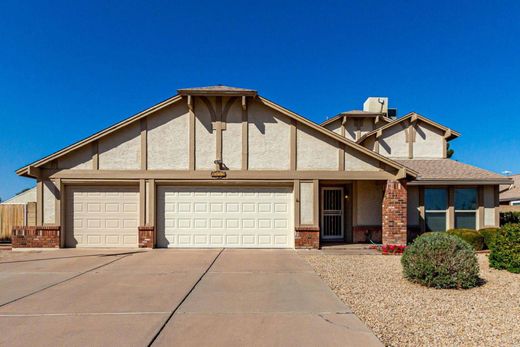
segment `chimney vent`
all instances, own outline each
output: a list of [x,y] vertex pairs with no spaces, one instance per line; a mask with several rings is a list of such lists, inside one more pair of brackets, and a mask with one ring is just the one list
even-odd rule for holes
[[388,113],[388,97],[370,97],[364,102],[363,106],[363,110],[368,112],[389,114]]

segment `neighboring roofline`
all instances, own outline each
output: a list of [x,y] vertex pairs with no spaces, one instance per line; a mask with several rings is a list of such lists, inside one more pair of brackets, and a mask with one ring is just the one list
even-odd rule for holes
[[411,112],[400,118],[396,119],[389,123],[362,136],[357,140],[357,143],[361,143],[368,138],[375,135],[379,132],[389,128],[406,120],[415,116],[419,119],[424,122],[440,129],[448,133],[447,141],[451,140],[460,136],[461,134],[447,127],[435,122],[430,119],[423,116],[415,112]]
[[[15,171],[17,175],[31,177],[29,171],[47,163],[76,149],[92,142],[138,120],[147,116],[156,111],[182,100],[183,96],[178,94],[170,98],[128,118],[98,132],[88,137],[27,165]],[[417,172],[403,165],[372,151],[357,143],[331,131],[303,117],[257,94],[257,100],[259,100],[264,104],[324,134],[342,143],[384,163],[413,177],[417,177]]]
[[507,202],[520,200],[520,196],[515,197],[505,198],[500,198],[499,201],[502,201]]
[[22,176],[27,175],[29,168],[34,166],[35,167],[43,165],[76,149],[94,141],[140,119],[145,117],[150,114],[163,108],[171,105],[183,99],[181,95],[175,95],[147,109],[121,121],[98,132],[97,132],[90,136],[72,144],[43,158],[26,165],[20,169],[16,170],[16,174]]
[[507,184],[511,182],[506,178],[502,179],[498,178],[488,179],[423,179],[417,178],[417,179],[408,183],[408,185],[477,185],[475,184],[482,185],[496,185]]
[[375,113],[367,112],[353,113],[343,112],[331,118],[324,121],[324,122],[320,123],[321,126],[325,126],[332,123],[341,118],[346,117],[356,118],[361,117],[372,117],[381,116],[382,120],[388,123],[392,121],[392,119],[388,118],[385,113]]
[[26,204],[24,203],[10,203],[10,201],[14,199],[30,193],[36,189],[36,186],[27,189],[22,192],[10,197],[7,200],[0,202],[0,204]]
[[273,102],[259,95],[258,94],[258,99],[268,106],[310,127],[350,147],[355,149],[392,167],[399,170],[404,169],[409,176],[416,177],[419,173],[395,161],[381,155],[373,151],[328,129],[308,119]]

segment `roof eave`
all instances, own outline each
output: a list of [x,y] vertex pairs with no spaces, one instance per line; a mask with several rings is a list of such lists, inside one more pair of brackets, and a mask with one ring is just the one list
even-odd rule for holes
[[235,91],[227,90],[198,90],[182,89],[178,90],[179,95],[184,96],[189,96],[187,95],[196,96],[249,96],[253,97],[257,96],[257,92],[253,90]]
[[498,178],[494,179],[452,179],[448,178],[442,179],[423,179],[419,177],[415,180],[408,183],[410,185],[456,185],[454,184],[463,185],[476,185],[474,184],[483,185],[494,185],[509,184],[511,181],[507,178],[502,179]]

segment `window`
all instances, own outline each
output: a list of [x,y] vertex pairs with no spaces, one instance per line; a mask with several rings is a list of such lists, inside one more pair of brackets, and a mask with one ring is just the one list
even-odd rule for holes
[[477,199],[477,189],[473,188],[460,188],[455,190],[455,228],[476,229],[476,221]]
[[511,204],[513,206],[520,206],[520,201],[512,201]]
[[425,221],[426,231],[446,231],[446,213],[448,202],[448,198],[447,189],[443,188],[429,188],[424,190],[425,216]]

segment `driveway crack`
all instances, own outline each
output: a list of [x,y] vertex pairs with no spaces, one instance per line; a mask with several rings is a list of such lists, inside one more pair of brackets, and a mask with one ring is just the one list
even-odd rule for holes
[[191,294],[196,287],[212,267],[222,253],[226,249],[222,248],[204,272],[201,275],[191,288],[182,299],[180,302],[173,310],[158,330],[149,343],[148,347],[152,346],[164,329],[165,327],[173,317],[180,307],[186,300]]

